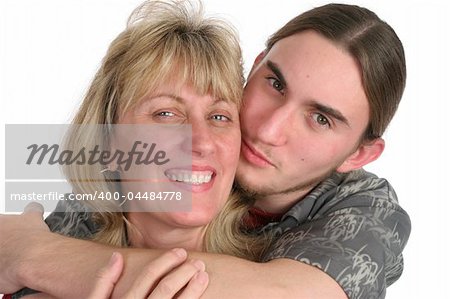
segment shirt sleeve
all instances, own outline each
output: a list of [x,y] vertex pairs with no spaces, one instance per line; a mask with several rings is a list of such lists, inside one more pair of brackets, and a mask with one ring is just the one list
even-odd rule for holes
[[[51,231],[67,236],[82,239],[91,239],[97,230],[97,226],[92,218],[92,213],[90,212],[83,206],[78,203],[73,203],[65,201],[60,201],[57,205],[56,209],[45,219],[46,224],[48,225]],[[25,288],[11,295],[11,299],[18,299],[28,295],[38,293],[37,291],[27,288]]]
[[84,205],[77,203],[73,203],[65,201],[60,201],[57,206],[54,212],[51,213],[45,220],[51,231],[67,236],[82,239],[90,239],[98,231],[98,227],[93,219],[92,214]]
[[403,258],[401,253],[408,239],[411,227],[409,216],[395,201],[374,196],[375,192],[355,194],[342,200],[326,213],[296,226],[284,232],[273,244],[263,260],[267,261],[279,258],[290,258],[320,268],[338,282],[350,299],[356,299],[385,298],[386,288],[399,278],[403,269]]

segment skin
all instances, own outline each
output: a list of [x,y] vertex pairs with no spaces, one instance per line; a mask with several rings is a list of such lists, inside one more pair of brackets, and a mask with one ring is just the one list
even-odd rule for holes
[[[245,143],[242,148],[242,156],[237,174],[241,184],[252,191],[256,191],[258,207],[273,212],[283,212],[307,193],[332,170],[345,171],[357,169],[374,160],[382,153],[384,146],[382,138],[366,143],[358,143],[368,122],[369,108],[361,83],[359,67],[352,57],[333,43],[314,32],[308,31],[281,40],[267,53],[257,58],[244,95],[244,106],[241,116],[242,138]],[[265,263],[255,263],[228,256],[194,252],[189,252],[189,257],[204,260],[209,277],[209,286],[201,298],[242,298],[243,294],[248,298],[347,298],[337,282],[317,268],[293,260],[278,259]],[[28,244],[43,242],[56,249],[67,248],[74,257],[82,256],[87,247],[91,250],[88,258],[69,260],[63,256],[51,259],[41,259],[49,249],[36,246],[31,250],[25,249],[18,258],[5,256],[0,262],[6,269],[14,269],[15,277],[3,277],[9,286],[20,283],[67,298],[76,298],[75,290],[64,290],[64,282],[83,281],[88,284],[90,275],[105,264],[115,249],[80,240],[72,240],[35,230],[32,235],[23,226],[13,228],[20,236],[29,235]],[[114,289],[113,298],[120,298],[131,284],[144,263],[149,262],[161,255],[155,250],[121,249],[125,262],[125,272]],[[42,269],[79,269],[82,275],[71,273],[61,278],[57,276],[52,278],[52,273]],[[274,62],[286,80],[285,85],[279,85],[280,76],[267,65],[268,60]],[[27,267],[19,265],[10,265],[11,260],[20,260],[27,257],[30,262]],[[343,116],[347,121],[338,120],[338,114]],[[329,114],[330,108],[338,112]],[[252,146],[250,153],[246,146]],[[39,241],[33,242],[38,235]],[[55,279],[61,284],[55,285]]]
[[[175,248],[164,253],[144,266],[141,271],[130,284],[127,291],[120,297],[125,299],[148,298],[168,299],[172,298],[176,295],[178,299],[190,299],[199,298],[205,290],[208,284],[209,277],[205,270],[205,264],[198,260],[187,260],[188,256],[186,250],[179,248]],[[106,265],[98,270],[93,277],[96,281],[95,286],[91,292],[85,296],[89,299],[95,299],[110,298],[117,282],[124,271],[124,260],[123,255],[118,252],[114,252]],[[48,231],[44,224],[38,219],[42,219],[44,210],[42,206],[36,203],[29,203],[21,216],[22,219],[29,221],[30,225],[37,228],[41,227],[43,231]],[[59,297],[45,293],[36,293],[26,297],[30,299],[54,299]],[[12,224],[19,219],[18,217],[0,215],[0,217],[12,217]]]
[[358,168],[376,158],[382,153],[383,141],[379,140],[371,144],[360,144],[359,139],[368,124],[369,116],[369,104],[362,85],[360,70],[355,59],[314,31],[305,31],[278,41],[267,55],[261,54],[257,59],[244,93],[244,106],[241,112],[242,147],[237,176],[238,181],[243,188],[255,195],[257,206],[267,211],[276,212],[286,211],[293,203],[307,194],[311,189],[335,170],[345,172]]
[[[187,85],[182,86],[177,93],[173,92],[173,84],[168,83],[159,85],[159,89],[147,97],[135,108],[122,114],[119,120],[119,124],[190,124],[192,128],[192,144],[189,139],[189,147],[182,148],[180,154],[184,154],[192,160],[192,165],[180,165],[175,167],[196,171],[196,173],[214,172],[210,182],[199,184],[171,181],[170,185],[171,191],[186,188],[190,190],[192,197],[192,210],[187,212],[155,212],[149,213],[129,212],[126,217],[138,229],[130,234],[130,241],[133,247],[154,248],[168,248],[181,247],[193,250],[202,250],[202,244],[206,226],[219,212],[227,200],[235,174],[238,161],[240,145],[240,134],[238,110],[236,104],[214,98],[210,95],[200,95],[191,87]],[[122,188],[125,193],[139,191],[125,183]],[[124,172],[122,176],[126,179],[131,174]]]
[[[158,299],[171,298],[176,295],[180,299],[198,298],[203,293],[207,286],[208,280],[208,276],[205,271],[205,266],[201,261],[196,261],[179,265],[187,258],[187,252],[183,249],[177,248],[165,253],[162,257],[154,261],[147,266],[129,289],[129,292],[122,298],[127,299],[139,298]],[[123,270],[123,258],[120,253],[114,252],[107,265],[99,271],[97,283],[95,288],[87,299],[96,299],[109,298]],[[148,286],[156,283],[158,280],[157,287],[148,296]],[[163,277],[151,275],[158,271],[165,276]],[[173,264],[173,256],[177,257],[177,263]],[[177,291],[186,285],[186,287],[180,292]],[[179,267],[175,269],[171,268],[178,265]],[[174,271],[168,273],[170,270]]]

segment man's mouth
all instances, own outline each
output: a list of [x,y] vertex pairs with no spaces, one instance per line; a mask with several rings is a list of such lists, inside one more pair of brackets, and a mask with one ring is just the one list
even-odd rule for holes
[[246,158],[247,161],[255,165],[260,167],[273,166],[273,165],[267,157],[256,149],[254,148],[250,145],[244,140],[242,140],[242,144],[241,151],[242,155]]

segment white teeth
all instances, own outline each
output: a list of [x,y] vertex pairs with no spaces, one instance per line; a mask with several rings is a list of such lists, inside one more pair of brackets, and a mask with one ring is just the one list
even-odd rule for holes
[[173,169],[165,171],[165,174],[170,180],[187,183],[198,185],[210,182],[213,174],[211,171],[198,171],[178,170]]

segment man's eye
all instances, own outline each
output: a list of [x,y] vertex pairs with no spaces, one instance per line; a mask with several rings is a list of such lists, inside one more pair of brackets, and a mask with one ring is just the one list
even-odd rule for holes
[[313,120],[319,125],[323,127],[329,127],[331,126],[330,122],[323,114],[317,113],[313,113],[312,116]]
[[270,83],[273,88],[281,93],[285,92],[284,91],[284,87],[282,83],[277,79],[273,77],[269,77],[266,79],[268,79]]

